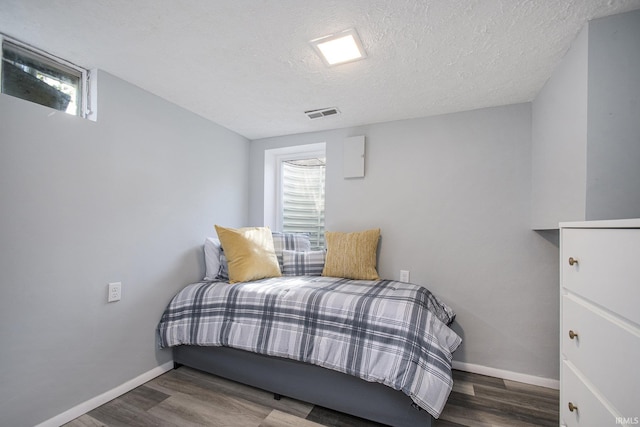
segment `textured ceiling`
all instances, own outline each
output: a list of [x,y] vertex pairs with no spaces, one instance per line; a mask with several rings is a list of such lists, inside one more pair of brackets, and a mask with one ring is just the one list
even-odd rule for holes
[[[533,100],[583,25],[590,19],[640,8],[640,0],[325,0],[316,2],[296,0],[0,0],[0,32],[86,67],[105,70],[251,139],[418,117],[529,101]],[[369,58],[365,60],[327,68],[307,41],[352,27],[357,29]],[[311,121],[303,111],[337,106],[343,114]]]

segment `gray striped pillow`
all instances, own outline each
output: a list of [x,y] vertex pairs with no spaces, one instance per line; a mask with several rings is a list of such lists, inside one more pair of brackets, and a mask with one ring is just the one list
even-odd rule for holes
[[325,250],[309,251],[303,251],[283,250],[283,267],[282,272],[283,276],[320,276],[323,270],[325,261]]
[[302,251],[310,251],[310,241],[308,233],[272,232],[274,247],[274,249],[282,272],[283,266],[283,250]]

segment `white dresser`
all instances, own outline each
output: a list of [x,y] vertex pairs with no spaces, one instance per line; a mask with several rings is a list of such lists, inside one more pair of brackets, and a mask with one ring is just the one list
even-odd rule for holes
[[640,219],[560,223],[560,296],[561,300],[560,369],[560,424],[566,426],[629,426],[640,425]]

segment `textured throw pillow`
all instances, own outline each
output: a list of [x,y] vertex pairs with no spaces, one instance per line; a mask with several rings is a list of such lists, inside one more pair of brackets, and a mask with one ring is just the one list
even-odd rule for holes
[[347,233],[337,232],[325,232],[325,238],[327,250],[325,265],[322,274],[323,276],[340,277],[358,280],[378,280],[379,276],[376,269],[376,262],[377,248],[380,235],[380,229],[373,229],[360,232]]
[[229,282],[233,283],[250,281],[270,277],[280,277],[281,273],[273,246],[273,239],[270,229],[263,227],[251,227],[236,229],[220,227],[216,225],[216,229],[228,263]]
[[283,276],[320,276],[323,270],[325,261],[325,250],[309,251],[303,251],[283,250]]
[[274,248],[281,270],[283,267],[283,250],[304,251],[310,251],[310,241],[308,233],[295,233],[273,232],[272,233]]

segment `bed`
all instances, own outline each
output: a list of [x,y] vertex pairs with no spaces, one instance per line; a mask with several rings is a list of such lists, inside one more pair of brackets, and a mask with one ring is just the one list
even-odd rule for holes
[[[174,362],[273,392],[276,397],[283,395],[392,426],[430,426],[432,418],[440,415],[452,387],[451,358],[461,339],[448,327],[456,317],[452,310],[424,287],[414,284],[376,278],[367,280],[309,274],[264,278],[233,283],[219,274],[222,269],[218,265],[218,275],[187,286],[174,297],[163,314],[158,329],[161,347],[173,347]],[[284,242],[279,248],[285,257],[278,257],[280,271],[286,271],[288,244]],[[297,265],[303,262],[299,251],[294,250],[298,255]],[[308,271],[297,267],[293,272]]]

